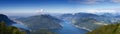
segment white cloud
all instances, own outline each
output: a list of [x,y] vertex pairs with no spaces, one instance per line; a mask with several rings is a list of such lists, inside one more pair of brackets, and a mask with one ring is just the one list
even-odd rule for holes
[[114,13],[112,14],[119,13],[120,11],[120,9],[116,8],[112,9],[80,9],[79,12],[93,13],[95,14],[98,13]]
[[79,0],[67,0],[71,3],[72,3],[85,4],[92,5],[101,3],[106,2],[104,3],[108,2],[109,4],[109,2],[116,3],[120,3],[120,0],[81,0],[83,1]]
[[38,13],[40,13],[44,11],[44,9],[39,9],[35,11]]
[[118,3],[120,3],[120,0],[111,0],[111,2]]
[[97,4],[101,2],[104,2],[106,0],[81,0],[83,1],[79,0],[67,0],[71,3],[78,3],[87,4],[91,4],[89,5],[93,4]]
[[45,9],[39,9],[35,11],[37,12],[35,13],[40,14],[44,14],[45,13]]
[[83,3],[88,4],[95,4],[99,3],[100,0],[87,0]]
[[88,4],[96,4],[96,0],[85,0],[87,1],[81,3]]

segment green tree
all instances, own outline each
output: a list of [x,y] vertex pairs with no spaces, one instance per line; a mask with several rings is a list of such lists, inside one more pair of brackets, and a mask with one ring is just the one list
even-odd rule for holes
[[27,34],[25,32],[21,32],[18,28],[11,26],[7,26],[6,27],[5,22],[1,21],[3,22],[0,22],[0,34]]

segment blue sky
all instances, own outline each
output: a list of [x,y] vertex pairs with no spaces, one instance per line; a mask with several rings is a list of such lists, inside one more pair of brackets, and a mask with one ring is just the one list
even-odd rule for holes
[[0,13],[11,15],[18,14],[30,14],[45,13],[75,13],[80,12],[95,13],[105,12],[114,13],[118,13],[120,9],[120,0],[0,0]]

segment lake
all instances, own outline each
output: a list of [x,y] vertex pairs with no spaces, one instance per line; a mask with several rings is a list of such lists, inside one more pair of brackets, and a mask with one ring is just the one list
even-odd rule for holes
[[85,34],[89,31],[82,29],[78,28],[73,25],[68,21],[63,21],[65,22],[61,23],[63,28],[62,28],[56,32],[58,32],[58,34]]

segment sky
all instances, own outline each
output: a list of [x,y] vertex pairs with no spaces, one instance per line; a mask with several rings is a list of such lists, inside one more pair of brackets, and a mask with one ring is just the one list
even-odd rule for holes
[[21,14],[19,15],[24,14],[35,14],[50,13],[76,13],[80,12],[93,13],[106,13],[104,12],[111,13],[119,13],[120,11],[120,0],[0,0],[0,13],[10,15],[12,15]]

